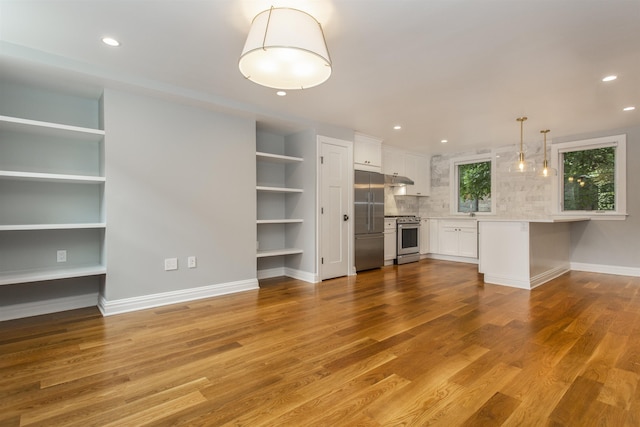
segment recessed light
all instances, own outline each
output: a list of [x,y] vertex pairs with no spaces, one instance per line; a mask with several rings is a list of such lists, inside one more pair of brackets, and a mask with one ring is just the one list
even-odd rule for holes
[[623,111],[631,111],[635,110],[635,106],[630,106],[623,108]]
[[396,125],[392,128],[395,130],[399,130],[403,128],[399,125]]
[[442,144],[445,144],[449,141],[447,139],[443,139],[440,141]]
[[109,46],[113,47],[117,47],[120,46],[120,42],[113,38],[109,37],[103,37],[102,40],[102,42]]
[[617,79],[617,76],[615,75],[610,75],[605,77],[601,80],[604,82],[609,82]]
[[281,96],[285,96],[287,95],[286,91],[283,91],[281,90],[276,92],[277,95],[283,97]]

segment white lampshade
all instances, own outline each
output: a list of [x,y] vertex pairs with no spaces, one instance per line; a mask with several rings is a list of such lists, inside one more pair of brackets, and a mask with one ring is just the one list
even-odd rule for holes
[[279,89],[304,89],[316,86],[326,81],[331,74],[331,62],[321,26],[314,17],[302,11],[289,8],[272,8],[258,14],[254,19],[239,61],[240,72],[248,79],[263,86]]

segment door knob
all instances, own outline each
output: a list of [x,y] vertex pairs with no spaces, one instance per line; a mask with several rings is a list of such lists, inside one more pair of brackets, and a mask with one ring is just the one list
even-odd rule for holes
[[343,215],[343,220],[346,221],[350,220],[349,219],[349,216],[346,214]]

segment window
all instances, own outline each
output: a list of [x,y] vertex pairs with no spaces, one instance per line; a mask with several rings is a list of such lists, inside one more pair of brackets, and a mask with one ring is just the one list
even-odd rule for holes
[[626,135],[618,135],[609,137],[584,140],[552,145],[552,165],[558,172],[557,181],[554,185],[554,209],[557,214],[587,216],[594,218],[623,219],[626,215]]
[[494,192],[494,186],[495,180],[493,176],[495,170],[493,157],[490,153],[487,154],[451,159],[450,178],[452,184],[451,205],[452,213],[458,214],[473,213],[491,213],[495,211],[495,202],[491,197]]

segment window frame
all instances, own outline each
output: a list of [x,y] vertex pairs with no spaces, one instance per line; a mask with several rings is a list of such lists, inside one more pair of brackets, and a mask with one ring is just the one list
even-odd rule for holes
[[[626,134],[616,135],[551,144],[551,167],[558,173],[552,184],[552,211],[554,216],[561,217],[584,217],[592,219],[615,220],[623,220],[627,218],[626,201]],[[615,211],[563,211],[564,177],[562,155],[567,152],[582,151],[608,147],[615,147],[615,207]]]
[[450,159],[450,211],[452,215],[459,216],[470,216],[469,212],[458,212],[459,192],[459,177],[458,166],[462,165],[485,162],[490,162],[491,172],[491,212],[474,212],[473,215],[482,216],[496,215],[496,190],[497,186],[496,181],[496,160],[493,151],[491,152],[473,155],[457,157]]

